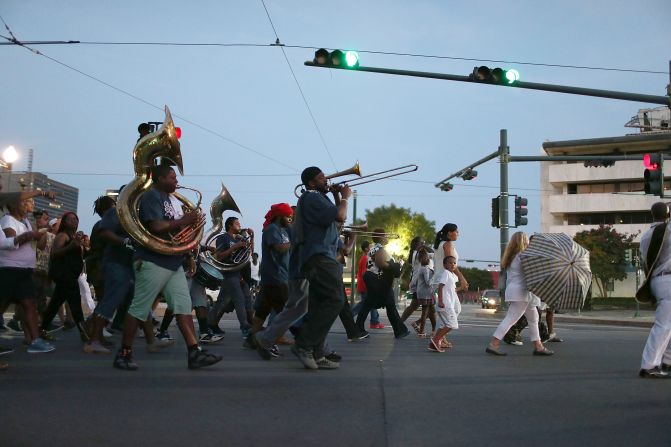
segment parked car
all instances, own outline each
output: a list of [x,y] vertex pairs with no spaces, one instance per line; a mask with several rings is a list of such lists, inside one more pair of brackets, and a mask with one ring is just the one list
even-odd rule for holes
[[483,291],[481,298],[481,305],[483,309],[493,309],[498,307],[501,299],[500,295],[500,291],[496,289],[488,289]]

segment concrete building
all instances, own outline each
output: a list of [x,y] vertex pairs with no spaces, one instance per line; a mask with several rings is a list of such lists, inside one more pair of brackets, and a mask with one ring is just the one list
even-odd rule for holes
[[[639,241],[642,233],[648,228],[652,220],[649,211],[652,204],[661,198],[644,194],[643,174],[645,169],[642,160],[616,161],[612,167],[585,167],[584,162],[541,162],[540,171],[541,203],[541,232],[561,232],[572,236],[581,231],[597,228],[601,224],[611,224],[620,233],[637,234],[635,241]],[[642,133],[618,137],[548,142],[543,143],[543,149],[547,155],[640,155],[651,152],[671,151],[671,132],[644,130]],[[612,285],[612,296],[633,296],[636,288],[635,275],[631,274],[627,280]],[[671,182],[667,181],[665,187],[667,194],[671,193]]]
[[2,179],[3,191],[8,192],[12,192],[34,190],[40,190],[53,191],[58,193],[54,201],[44,197],[38,197],[34,198],[35,206],[35,210],[42,209],[47,211],[51,217],[58,217],[62,216],[64,212],[69,211],[77,212],[79,189],[72,186],[53,180],[44,174],[37,172],[11,172],[5,170],[1,173]]

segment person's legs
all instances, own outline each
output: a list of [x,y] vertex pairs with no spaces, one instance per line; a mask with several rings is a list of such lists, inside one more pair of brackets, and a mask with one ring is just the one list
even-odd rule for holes
[[241,288],[239,277],[235,277],[225,278],[222,284],[222,292],[226,289],[226,295],[229,296],[233,303],[242,334],[246,337],[251,327],[250,323],[248,321],[247,309],[244,295]]
[[288,287],[288,299],[282,311],[276,315],[272,322],[266,329],[261,331],[256,334],[255,338],[258,344],[263,348],[267,349],[271,347],[279,337],[281,337],[294,322],[302,317],[307,313],[308,303],[308,282],[303,278],[298,280],[290,280]]
[[406,336],[409,332],[407,328],[401,319],[396,308],[396,304],[394,295],[393,290],[390,289],[387,294],[385,306],[387,312],[387,316],[393,329],[395,337],[398,338]]
[[314,255],[307,263],[304,268],[306,277],[310,284],[307,320],[296,340],[296,346],[309,352],[323,345],[328,333],[344,304],[344,297],[342,291],[342,279],[340,268],[335,260],[322,255]]
[[490,347],[497,349],[499,346],[501,341],[510,328],[514,325],[525,312],[529,304],[529,303],[521,301],[513,301],[508,303],[508,310],[503,320],[501,321],[496,329],[490,342]]
[[419,306],[417,295],[416,293],[413,293],[412,298],[410,305],[406,308],[401,316],[402,323],[403,322],[405,322]]
[[[361,332],[360,328],[356,324],[354,320],[353,314],[349,304],[348,300],[344,299],[344,304],[342,309],[339,314],[339,317],[343,326],[345,329],[347,338],[350,340],[361,338],[366,332]],[[344,296],[344,288],[343,291],[343,298]]]
[[[660,366],[660,365],[671,340],[671,297],[667,298],[658,299],[653,327],[651,329],[642,354],[641,369],[648,370]],[[659,281],[657,280],[652,284],[654,285]],[[662,294],[656,295],[654,296],[663,296]]]
[[421,335],[425,335],[425,323],[428,316],[429,310],[429,305],[423,304],[421,306],[422,310],[419,325],[419,334]]

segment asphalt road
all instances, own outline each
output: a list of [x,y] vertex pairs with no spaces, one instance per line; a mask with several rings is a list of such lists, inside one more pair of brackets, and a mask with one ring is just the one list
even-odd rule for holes
[[356,343],[348,343],[339,325],[333,328],[329,342],[344,358],[339,371],[307,371],[284,346],[285,357],[263,362],[255,352],[242,349],[240,335],[230,313],[222,324],[228,335],[211,350],[224,355],[224,361],[212,368],[194,371],[186,369],[186,350],[178,336],[176,345],[159,354],[148,354],[138,337],[135,348],[140,369],[132,373],[111,368],[112,356],[83,354],[76,332],[57,333],[56,353],[28,356],[17,339],[1,341],[16,347],[16,353],[2,358],[11,367],[0,374],[0,447],[37,446],[257,446],[446,446],[662,446],[670,444],[671,380],[640,379],[636,374],[648,330],[641,328],[560,324],[558,329],[565,342],[547,345],[556,351],[555,357],[533,357],[529,341],[520,347],[506,346],[508,357],[487,356],[483,350],[498,321],[474,316],[466,310],[460,329],[450,337],[455,347],[443,354],[427,352],[426,341],[411,337],[395,341],[390,329],[375,330],[369,339]]

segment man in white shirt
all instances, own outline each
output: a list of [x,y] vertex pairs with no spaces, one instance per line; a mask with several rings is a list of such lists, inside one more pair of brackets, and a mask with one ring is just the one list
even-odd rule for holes
[[[649,266],[654,264],[650,278],[650,285],[657,304],[654,323],[643,351],[639,376],[645,378],[667,378],[671,377],[668,373],[671,369],[671,237],[669,237],[669,206],[661,201],[652,205],[651,211],[653,219],[653,224],[642,236],[640,244],[640,251],[642,263],[645,271],[648,272]],[[660,243],[661,231],[662,226],[666,226],[666,233]],[[654,256],[659,246],[659,254],[655,263]],[[648,260],[648,255],[651,248],[655,251]],[[658,226],[657,235],[652,236]]]

